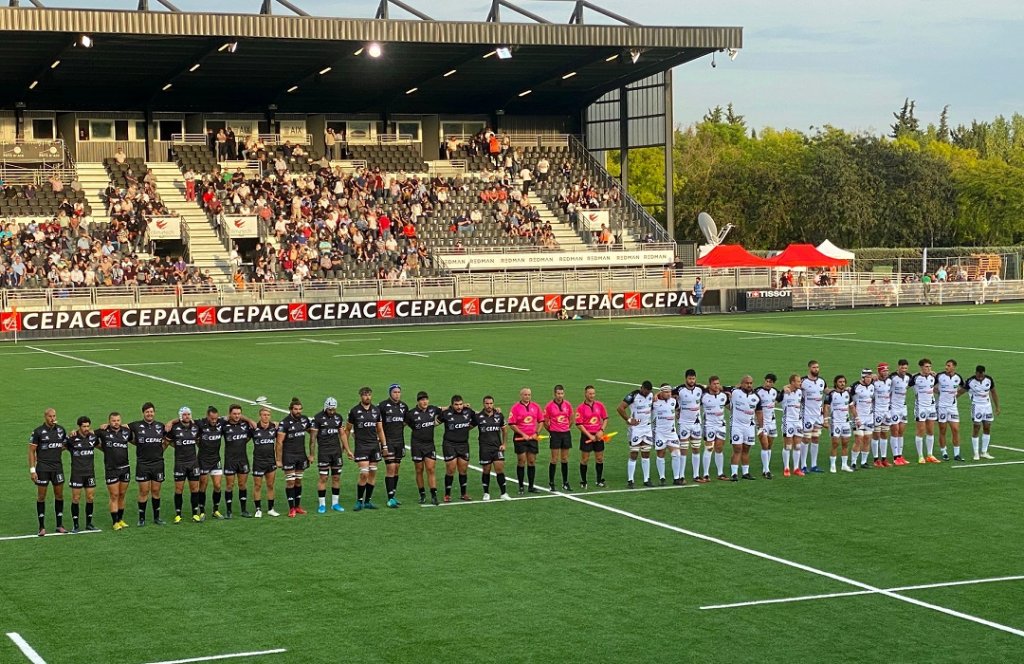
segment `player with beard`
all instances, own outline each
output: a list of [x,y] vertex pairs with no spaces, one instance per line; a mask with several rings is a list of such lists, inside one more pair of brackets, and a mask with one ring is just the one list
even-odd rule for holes
[[893,451],[893,464],[901,466],[910,464],[903,455],[904,436],[908,419],[908,411],[906,403],[906,397],[910,387],[911,377],[908,372],[909,362],[905,359],[899,359],[897,372],[891,376],[890,411],[889,410],[890,435]]
[[693,478],[696,482],[701,479],[701,454],[703,435],[701,415],[701,401],[706,389],[697,383],[697,373],[693,368],[685,370],[684,383],[676,387],[673,393],[676,398],[678,406],[678,417],[677,430],[680,442],[680,451],[683,456],[683,472],[680,478],[685,479],[685,463],[686,447],[689,447]]
[[142,419],[133,422],[128,425],[133,435],[132,443],[136,448],[136,480],[139,486],[138,499],[139,527],[145,526],[145,513],[147,500],[152,496],[153,525],[166,525],[160,517],[160,489],[165,477],[164,454],[165,425],[155,419],[155,406],[150,402],[142,404]]
[[201,516],[205,520],[205,497],[208,484],[211,477],[213,485],[213,518],[218,519],[224,518],[219,508],[222,492],[223,467],[221,461],[221,445],[226,419],[220,416],[217,408],[211,405],[208,409],[206,418],[197,422],[200,428],[200,434],[198,452],[200,479],[199,489],[202,494],[202,503]]
[[114,412],[109,413],[107,423],[98,430],[99,446],[104,456],[105,475],[109,498],[109,506],[113,530],[117,531],[129,527],[124,520],[125,498],[131,478],[128,449],[132,439],[132,433],[128,426],[123,426],[120,413]]
[[251,518],[252,514],[248,511],[247,494],[247,482],[250,469],[247,446],[256,422],[242,415],[242,407],[238,404],[231,404],[229,408],[227,420],[223,428],[224,446],[224,474],[226,478],[226,518],[232,518],[233,490],[237,481],[240,506],[240,517]]
[[405,419],[409,409],[408,405],[401,399],[402,391],[400,385],[396,383],[389,386],[389,397],[377,405],[383,419],[383,425],[387,447],[387,454],[384,459],[385,467],[385,484],[388,497],[387,506],[391,508],[397,508],[401,505],[396,496],[401,462],[405,454],[405,443],[404,439]]
[[818,466],[818,455],[820,435],[823,424],[823,401],[827,385],[825,381],[820,376],[820,365],[818,361],[812,359],[808,364],[808,374],[802,380],[800,385],[803,397],[803,447],[799,467],[805,472],[823,473]]
[[312,421],[302,414],[303,406],[298,397],[293,397],[289,406],[289,414],[284,417],[278,425],[277,438],[275,447],[276,467],[284,469],[286,476],[286,490],[289,507],[289,519],[299,515],[305,515],[306,511],[301,506],[302,475],[315,458],[306,449],[306,435],[312,428]]
[[872,452],[875,460],[874,465],[878,467],[889,467],[888,456],[890,417],[892,386],[892,379],[889,375],[889,368],[885,362],[877,364],[876,373],[873,384],[875,390],[874,407],[874,427],[872,443]]
[[262,486],[265,481],[267,488],[267,496],[268,516],[278,518],[279,514],[275,509],[275,483],[277,466],[275,456],[275,451],[277,436],[277,425],[272,421],[270,408],[263,406],[259,410],[259,419],[252,431],[253,448],[252,469],[254,485],[255,518],[262,518]]
[[504,416],[494,406],[494,398],[489,395],[484,397],[482,410],[475,413],[474,422],[478,432],[479,456],[482,468],[483,500],[490,501],[490,482],[492,468],[496,476],[501,500],[511,500],[506,488],[506,480],[504,472],[504,455],[507,439],[507,429]]
[[830,435],[831,446],[830,463],[830,473],[836,473],[836,458],[841,446],[842,459],[841,464],[843,472],[852,472],[856,470],[856,464],[851,464],[847,456],[851,433],[851,423],[850,416],[851,412],[852,394],[846,385],[847,379],[842,375],[837,375],[834,379],[834,389],[828,392],[825,399],[825,420],[830,422],[831,426]]
[[172,446],[174,450],[174,469],[173,474],[175,486],[174,502],[175,512],[173,523],[178,524],[182,523],[183,490],[185,482],[189,483],[192,511],[192,518],[195,523],[201,521],[202,502],[199,490],[199,481],[200,477],[197,454],[198,438],[200,434],[199,425],[193,421],[191,409],[187,406],[179,408],[178,419],[165,424],[165,446]]
[[326,489],[328,473],[331,477],[332,487],[332,510],[336,512],[344,512],[344,508],[340,505],[340,482],[343,463],[340,431],[343,427],[343,418],[337,411],[337,400],[333,397],[329,397],[325,400],[323,409],[312,418],[311,442],[316,451],[315,455],[318,461],[318,514],[326,514]]
[[436,459],[436,452],[434,438],[434,432],[439,423],[438,419],[441,414],[441,409],[430,404],[428,393],[421,390],[417,395],[417,405],[406,413],[406,423],[412,430],[410,445],[411,456],[415,465],[415,474],[419,495],[419,501],[421,505],[426,503],[426,492],[424,484],[424,474],[431,494],[431,504],[438,505],[435,469]]
[[30,478],[37,487],[37,515],[39,523],[39,537],[45,536],[45,505],[48,485],[53,485],[54,503],[56,518],[56,532],[63,534],[67,532],[62,523],[64,502],[63,493],[64,478],[62,457],[67,441],[67,431],[57,421],[56,410],[48,407],[44,412],[44,423],[32,432],[28,445],[28,457]]
[[772,477],[770,470],[773,443],[778,434],[775,413],[775,407],[779,399],[779,392],[774,386],[778,377],[773,373],[767,373],[764,378],[764,384],[755,391],[759,401],[756,420],[759,442],[761,447],[762,477],[771,481]]
[[374,490],[377,465],[382,459],[387,447],[380,410],[372,402],[372,388],[362,387],[359,391],[360,403],[350,409],[342,436],[342,443],[346,450],[350,449],[348,444],[349,436],[354,434],[354,452],[349,453],[359,466],[359,483],[357,489],[357,500],[353,511],[376,508],[371,499]]
[[475,412],[466,405],[460,395],[452,395],[450,407],[442,411],[437,420],[444,426],[442,450],[446,466],[444,503],[450,502],[455,471],[459,474],[460,494],[463,501],[471,500],[467,490],[468,484],[469,441],[470,430],[475,426]]

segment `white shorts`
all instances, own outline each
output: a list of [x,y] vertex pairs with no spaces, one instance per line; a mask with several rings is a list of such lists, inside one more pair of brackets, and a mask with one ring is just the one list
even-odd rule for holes
[[805,437],[811,437],[820,434],[823,423],[823,418],[820,414],[816,415],[812,415],[804,413],[803,426],[802,430]]
[[699,441],[702,437],[702,427],[700,421],[689,423],[678,422],[678,431],[679,439],[683,441],[690,440],[695,440]]
[[849,422],[844,423],[833,423],[831,429],[831,438],[849,438],[851,435],[851,426]]
[[927,406],[923,407],[915,407],[915,418],[917,422],[934,421],[937,419],[937,413],[934,406]]
[[737,425],[733,424],[731,432],[731,441],[733,445],[741,445],[752,446],[756,440],[756,425],[752,423],[748,425]]
[[680,444],[678,438],[673,434],[657,434],[656,432],[654,439],[654,450],[662,450],[667,448],[679,448]]
[[787,438],[802,437],[802,427],[800,421],[788,421],[784,423],[783,430],[783,436]]
[[876,411],[874,415],[874,431],[879,433],[887,431],[892,422],[889,410],[884,411]]
[[957,407],[949,408],[944,407],[938,411],[937,418],[940,423],[959,423],[959,413]]
[[707,442],[713,442],[717,440],[724,440],[726,437],[726,429],[724,423],[720,425],[706,424],[704,431],[704,437]]
[[776,421],[774,419],[770,420],[764,420],[763,424],[758,433],[767,435],[769,438],[773,439],[778,436],[778,429]]
[[990,405],[985,406],[972,406],[972,419],[974,423],[991,422],[994,420],[994,413]]
[[866,436],[871,434],[874,430],[874,418],[869,415],[866,419],[858,416],[856,419],[856,435],[861,436]]
[[650,430],[644,430],[638,431],[630,430],[630,451],[636,451],[638,450],[643,452],[650,451],[652,444],[652,434]]
[[908,412],[905,405],[897,408],[890,409],[889,416],[890,425],[901,424],[906,424],[908,420]]

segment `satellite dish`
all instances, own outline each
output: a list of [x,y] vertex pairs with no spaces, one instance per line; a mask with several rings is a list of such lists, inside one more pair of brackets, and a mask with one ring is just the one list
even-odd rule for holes
[[734,227],[732,224],[727,224],[720,232],[715,222],[711,215],[705,212],[701,212],[698,216],[698,226],[709,244],[713,246],[720,244]]

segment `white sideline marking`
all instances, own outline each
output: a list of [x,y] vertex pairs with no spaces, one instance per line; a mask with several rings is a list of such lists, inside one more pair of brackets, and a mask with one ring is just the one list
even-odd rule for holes
[[46,664],[45,660],[17,633],[13,632],[5,634],[22,652],[33,664]]
[[[177,365],[184,364],[179,361],[177,362],[153,362],[131,363],[120,363],[112,366],[120,367],[135,366]],[[25,371],[38,370],[70,369],[83,368],[87,368],[91,365],[82,364],[77,365],[69,365],[42,367],[28,367],[24,369]]]
[[372,338],[350,339],[344,339],[337,341],[332,341],[313,338],[304,338],[297,340],[282,341],[262,342],[258,342],[253,345],[261,346],[284,345],[294,345],[310,343],[318,343],[330,345],[338,345],[341,343],[351,342],[356,343],[366,341],[380,341],[381,337],[370,337]]
[[429,355],[417,352],[408,352],[385,349],[379,349],[381,353],[386,354],[412,356],[424,358],[429,358]]
[[[639,487],[632,489],[620,489],[589,491],[581,491],[578,495],[591,496],[607,494],[632,493],[677,489],[698,488],[698,484],[688,484],[681,486],[677,486]],[[556,492],[537,495],[531,495],[513,498],[512,502],[533,499],[547,499],[563,497],[570,495],[557,490]],[[447,503],[441,503],[437,507],[452,507],[462,505],[485,504],[508,502],[493,498],[489,501],[476,500],[472,501],[462,501]],[[436,507],[431,504],[424,504],[419,507]],[[508,480],[516,484],[518,480]]]
[[990,444],[990,447],[1000,449],[1024,453],[1024,449],[1006,446]]
[[985,463],[980,463],[969,465],[957,465],[953,466],[954,469],[971,468],[981,468],[999,466],[1024,464],[1024,461],[1011,461],[1007,462]]
[[[101,352],[111,352],[120,351],[119,348],[92,348],[88,349],[74,349],[75,351],[80,353]],[[0,353],[0,356],[32,355],[35,355],[44,351],[19,351],[21,352]]]
[[199,662],[219,660],[244,657],[251,657],[288,652],[283,648],[269,650],[235,653],[221,655],[200,657],[184,659],[162,661],[149,663],[150,664],[186,664],[194,662]]
[[300,340],[308,343],[316,343],[328,345],[339,345],[339,342],[327,340],[310,338],[304,338]]
[[[787,337],[791,335],[783,333],[770,333],[770,335],[763,335],[744,337],[740,337],[736,340],[751,340],[766,339],[774,337]],[[858,333],[852,332],[846,332],[842,333],[823,333],[815,336],[822,337],[854,336]]]
[[[873,591],[893,599],[931,610],[1018,636],[1024,638],[1024,631],[975,616],[905,596],[836,574],[739,545],[720,539],[644,517],[630,512],[588,500],[572,494],[559,494],[567,500],[594,507],[631,519],[659,527],[697,539],[820,576],[865,590]],[[239,401],[248,401],[247,399],[172,380],[98,362],[78,358],[53,351],[41,351],[71,360],[78,361],[182,387]],[[176,662],[162,662],[154,664],[181,664],[185,661],[198,661],[196,660],[180,660]],[[288,412],[281,407],[267,406],[281,413]],[[478,466],[469,465],[476,471],[482,473],[483,469]],[[41,350],[35,347],[28,347],[32,350]],[[512,482],[518,484],[513,478]]]
[[[424,350],[408,354],[419,355],[427,357],[433,354],[444,353],[451,353],[472,352],[472,349],[444,349],[440,350]],[[382,351],[378,352],[374,352],[347,354],[338,354],[332,356],[334,357],[356,357],[383,356],[393,354],[399,351]]]
[[[863,590],[846,592],[799,596],[714,605],[698,607],[702,610],[711,610],[796,602],[875,594],[879,594],[872,591]],[[936,583],[897,587],[886,589],[891,592],[920,590],[999,582],[1024,580],[1024,576],[1014,576],[987,578],[949,582]]]
[[530,369],[504,365],[488,363],[474,361],[470,361],[469,363],[475,365],[492,367],[518,371],[530,371]]
[[764,336],[782,336],[790,338],[821,339],[843,342],[931,348],[936,349],[946,349],[1015,354],[1024,354],[1024,351],[948,345],[938,345],[908,342],[875,340],[877,339],[830,337],[812,334],[785,334],[752,330],[686,325],[675,325],[648,323],[639,325],[649,328],[684,329],[714,332],[723,332]]
[[640,383],[627,382],[619,381],[604,379],[596,379],[597,382],[601,382],[605,383],[623,385],[635,387],[639,387]]
[[[0,541],[7,541],[27,539],[39,539],[39,535],[21,535],[17,536],[10,536],[0,537]],[[72,536],[72,532],[64,533],[55,533],[47,533],[44,537],[57,537]],[[103,531],[100,530],[90,531],[85,530],[73,535],[74,536],[98,533]]]

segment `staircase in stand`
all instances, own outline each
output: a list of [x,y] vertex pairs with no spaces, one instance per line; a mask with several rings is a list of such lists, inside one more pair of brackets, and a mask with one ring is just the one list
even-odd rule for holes
[[575,251],[585,249],[587,245],[583,241],[575,229],[567,222],[560,219],[545,200],[538,196],[531,196],[531,200],[537,209],[542,222],[551,225],[554,236],[560,250],[567,251]]

